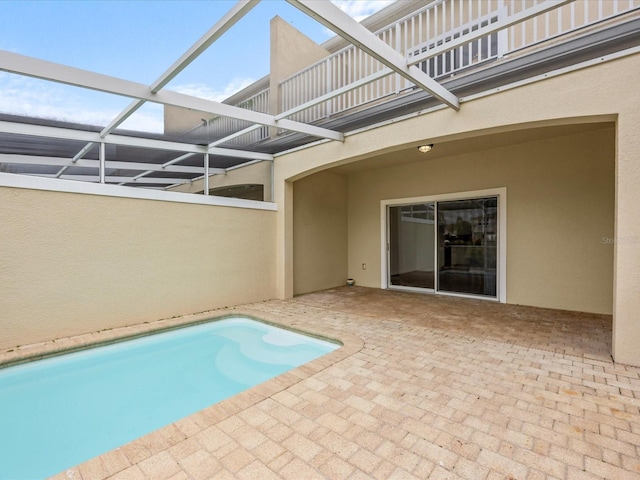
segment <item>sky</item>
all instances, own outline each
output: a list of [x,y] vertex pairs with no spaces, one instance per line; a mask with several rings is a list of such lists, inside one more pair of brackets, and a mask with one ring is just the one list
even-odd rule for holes
[[[226,0],[0,0],[0,49],[150,85],[220,19],[237,2]],[[282,0],[263,0],[169,84],[168,89],[209,99],[220,101],[269,73],[269,19],[278,15],[319,44],[334,36],[329,30]],[[132,99],[52,83],[0,71],[0,112],[72,121],[97,125],[107,125]],[[162,132],[162,106],[147,103],[121,127],[144,131]],[[334,0],[335,4],[359,21],[390,4],[394,0]]]

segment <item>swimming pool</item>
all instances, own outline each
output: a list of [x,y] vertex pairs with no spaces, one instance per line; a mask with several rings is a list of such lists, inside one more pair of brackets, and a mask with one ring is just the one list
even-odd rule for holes
[[44,478],[110,450],[336,349],[339,345],[245,318],[233,317],[13,366],[0,370],[0,429],[2,440],[0,450],[1,477],[16,479]]

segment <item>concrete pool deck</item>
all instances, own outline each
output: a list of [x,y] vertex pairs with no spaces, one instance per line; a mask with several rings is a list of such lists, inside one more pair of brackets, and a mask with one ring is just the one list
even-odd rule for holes
[[[341,340],[345,346],[325,356],[54,477],[58,479],[271,479],[365,479],[410,478],[495,480],[500,479],[640,479],[640,369],[613,363],[610,356],[611,317],[501,304],[485,301],[353,287],[343,287],[280,301],[276,300],[159,322],[153,328],[169,326],[237,312]],[[150,329],[149,325],[56,341],[61,346],[100,341]],[[50,343],[0,354],[0,362],[52,348]]]

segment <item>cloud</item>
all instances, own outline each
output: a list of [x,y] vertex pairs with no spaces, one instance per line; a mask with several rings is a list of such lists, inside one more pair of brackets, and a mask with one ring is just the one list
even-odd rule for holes
[[[130,103],[130,99],[112,95],[104,94],[27,77],[0,72],[0,112],[10,114],[65,121],[98,126],[106,126]],[[120,128],[153,133],[164,133],[164,115],[162,106],[148,102],[122,124]],[[222,101],[238,91],[253,83],[254,79],[235,79],[218,90],[199,82],[172,87],[177,92],[216,101]]]
[[201,83],[194,83],[172,86],[171,89],[177,92],[209,100],[221,102],[251,84],[256,80],[247,78],[238,79],[239,78],[231,80],[232,81],[220,89],[212,88],[211,86]]
[[[85,124],[99,126],[108,125],[131,101],[121,97],[89,91],[85,89],[71,87],[55,83],[12,74],[0,73],[0,111],[4,113]],[[163,118],[161,108],[158,113],[151,115],[137,112],[128,122],[125,127],[143,131],[156,132],[163,132]]]
[[371,15],[394,2],[394,0],[332,0],[333,3],[346,13],[359,22]]
[[162,105],[148,102],[141,108],[121,124],[120,128],[130,130],[154,133],[164,133],[164,109]]
[[[394,2],[396,0],[331,0],[333,4],[334,4],[354,19],[359,22]],[[324,30],[327,36],[331,37],[337,34],[330,29],[326,28]]]

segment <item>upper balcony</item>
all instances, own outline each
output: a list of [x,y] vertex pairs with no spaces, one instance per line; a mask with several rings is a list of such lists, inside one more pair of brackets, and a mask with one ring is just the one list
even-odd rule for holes
[[[376,32],[376,36],[459,98],[599,57],[640,43],[640,0],[436,0],[394,21]],[[436,105],[440,101],[356,46],[350,46],[341,49],[281,80],[273,79],[266,88],[248,95],[238,94],[231,100],[236,106],[310,124],[320,125],[344,132]],[[304,135],[271,129],[219,116],[203,125],[207,138],[217,139],[220,145],[238,148],[249,146],[265,152],[281,151],[286,146],[294,147],[309,141]]]

